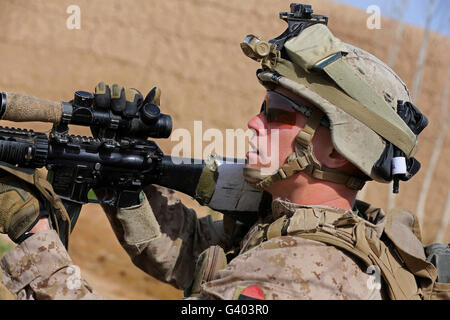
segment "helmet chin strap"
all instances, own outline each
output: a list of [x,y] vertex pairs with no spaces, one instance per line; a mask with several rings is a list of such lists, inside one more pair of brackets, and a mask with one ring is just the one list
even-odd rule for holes
[[323,180],[345,185],[351,189],[358,190],[362,189],[366,181],[358,177],[352,176],[334,169],[327,168],[320,164],[313,153],[313,146],[311,142],[316,130],[319,125],[324,113],[318,109],[314,109],[305,126],[298,134],[296,138],[296,151],[288,157],[287,162],[283,165],[274,173],[268,176],[261,173],[261,169],[251,168],[244,168],[244,177],[247,182],[255,188],[263,190],[278,181],[286,179],[301,172],[304,172],[316,179]]

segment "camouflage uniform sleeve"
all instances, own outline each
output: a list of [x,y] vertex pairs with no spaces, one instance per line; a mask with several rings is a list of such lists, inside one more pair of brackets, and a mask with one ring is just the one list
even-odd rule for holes
[[215,223],[210,216],[198,219],[195,211],[184,206],[176,195],[174,191],[161,187],[150,185],[144,191],[151,207],[149,214],[153,213],[161,232],[159,236],[148,241],[138,244],[127,241],[123,224],[117,217],[118,209],[107,206],[103,206],[112,227],[120,243],[129,255],[133,263],[145,272],[159,280],[170,284],[179,289],[185,289],[191,284],[194,274],[197,258],[201,252],[210,246],[227,240],[221,223]]
[[1,279],[4,286],[21,300],[45,300],[49,299],[60,300],[72,300],[85,299],[92,300],[103,299],[97,295],[82,277],[79,267],[74,265],[65,248],[54,229],[40,232],[30,237],[6,253],[0,261],[0,271],[2,274]]

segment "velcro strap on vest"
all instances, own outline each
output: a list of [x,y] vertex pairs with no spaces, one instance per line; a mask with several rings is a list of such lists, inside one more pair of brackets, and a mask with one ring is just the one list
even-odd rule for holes
[[275,237],[287,235],[287,228],[290,220],[285,217],[281,217],[283,218],[278,219],[273,223],[269,225],[265,229],[265,231],[263,237],[263,241],[267,241],[267,240]]

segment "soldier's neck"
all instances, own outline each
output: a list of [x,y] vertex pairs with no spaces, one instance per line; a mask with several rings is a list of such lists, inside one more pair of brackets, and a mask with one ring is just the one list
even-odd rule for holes
[[303,205],[316,205],[329,206],[346,210],[351,210],[356,199],[357,191],[348,188],[343,185],[315,179],[304,174],[290,177],[290,178],[278,182],[269,187],[267,191],[272,194],[273,199],[281,198],[280,199]]

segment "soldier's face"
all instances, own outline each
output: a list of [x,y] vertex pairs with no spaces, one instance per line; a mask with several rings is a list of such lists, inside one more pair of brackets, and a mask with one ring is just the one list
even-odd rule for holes
[[[313,104],[283,88],[276,88],[274,93],[269,90],[266,95],[261,112],[248,122],[248,127],[256,132],[249,142],[250,146],[253,150],[247,153],[247,167],[260,169],[263,174],[270,175],[282,165],[286,162],[287,158],[295,151],[295,139],[299,131],[304,128],[308,118],[301,113],[294,110],[292,106],[292,102],[307,106],[311,108],[316,108]],[[329,129],[321,126],[319,126],[313,139],[314,153],[319,162],[323,154],[333,147]]]

